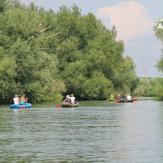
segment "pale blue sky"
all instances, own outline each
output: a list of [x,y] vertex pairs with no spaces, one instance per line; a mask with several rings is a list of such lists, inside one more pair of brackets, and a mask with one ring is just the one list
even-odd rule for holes
[[[138,76],[145,76],[145,75],[154,77],[157,76],[162,76],[155,67],[156,63],[161,56],[161,51],[162,45],[158,39],[154,35],[152,29],[154,22],[163,16],[162,5],[163,7],[163,0],[20,0],[22,3],[27,4],[34,2],[38,6],[43,7],[46,9],[51,9],[57,11],[60,6],[65,5],[71,7],[74,3],[81,8],[83,14],[88,14],[86,13],[91,12],[99,18],[103,22],[106,27],[111,28],[111,25],[115,24],[117,28],[118,32],[118,38],[124,40],[125,44],[125,54],[133,58],[134,62],[136,66],[136,71]],[[144,70],[145,67],[145,72]]]

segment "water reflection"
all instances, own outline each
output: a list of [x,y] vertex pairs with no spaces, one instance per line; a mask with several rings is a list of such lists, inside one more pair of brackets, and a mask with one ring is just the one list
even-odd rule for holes
[[141,101],[131,104],[112,104],[106,103],[96,106],[91,107],[86,105],[75,109],[57,109],[53,107],[41,108],[34,108],[28,111],[26,110],[15,112],[4,107],[0,108],[0,162],[14,162],[18,161],[33,162],[59,162],[63,161],[68,162],[127,162],[148,162],[163,162],[163,151],[162,147],[163,143],[163,112],[162,110],[163,102],[145,101]]

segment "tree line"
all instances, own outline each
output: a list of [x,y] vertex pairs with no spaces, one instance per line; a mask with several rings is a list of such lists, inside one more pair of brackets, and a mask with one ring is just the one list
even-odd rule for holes
[[0,103],[10,103],[15,93],[19,95],[25,93],[29,98],[31,102],[42,102],[60,99],[66,94],[72,93],[79,99],[89,100],[100,99],[106,99],[110,94],[134,92],[138,81],[135,71],[135,67],[131,58],[127,55],[123,55],[124,51],[124,44],[122,40],[118,41],[116,38],[116,31],[115,27],[109,30],[91,13],[82,16],[81,10],[75,5],[70,8],[63,6],[56,12],[37,7],[33,3],[28,6],[22,5],[19,1],[5,0],[0,0]]

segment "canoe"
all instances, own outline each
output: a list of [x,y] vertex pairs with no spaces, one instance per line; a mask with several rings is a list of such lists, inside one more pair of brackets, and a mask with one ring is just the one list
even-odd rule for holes
[[63,102],[62,105],[62,107],[78,107],[79,106],[79,102],[75,102],[74,104],[68,103]]
[[131,100],[119,99],[120,100],[115,100],[115,102],[120,103],[128,103],[136,101],[132,99]]
[[10,105],[10,109],[29,109],[33,106],[32,105],[31,103],[27,103],[23,104],[12,104]]

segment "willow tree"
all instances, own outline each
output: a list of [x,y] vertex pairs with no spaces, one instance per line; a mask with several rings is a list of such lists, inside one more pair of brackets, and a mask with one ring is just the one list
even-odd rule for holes
[[[63,82],[59,80],[57,73],[58,60],[56,56],[51,51],[47,51],[50,45],[51,41],[51,36],[56,35],[55,31],[49,30],[49,26],[46,22],[46,18],[42,16],[42,13],[46,14],[47,13],[39,10],[33,5],[26,7],[22,5],[17,2],[9,4],[5,11],[0,16],[0,58],[1,56],[0,65],[0,98],[1,102],[6,102],[10,101],[15,93],[20,94],[24,93],[28,96],[31,101],[35,102],[46,101],[48,97],[56,92],[60,92],[64,90],[64,86]],[[60,85],[59,89],[56,85]]]
[[62,6],[56,13],[51,10],[47,11],[32,4],[28,6],[21,5],[18,0],[0,0],[0,27],[0,102],[8,102],[16,92],[17,94],[26,93],[33,102],[37,102],[44,101],[54,96],[54,99],[65,90],[64,85],[66,88],[66,93],[74,93],[79,99],[105,99],[112,93],[116,91],[131,91],[135,86],[136,76],[133,62],[132,62],[131,58],[123,56],[124,50],[124,45],[122,41],[117,41],[115,28],[108,30],[91,12],[86,15],[82,15],[81,10],[76,6],[69,8]]
[[[155,25],[154,28],[155,35],[156,35],[158,39],[160,39],[163,44],[163,18],[162,18],[158,20]],[[163,101],[163,79],[158,79],[158,83],[159,85],[157,87],[156,91],[156,95],[159,96]],[[162,56],[158,62],[157,65],[158,69],[163,73],[163,54]]]
[[78,8],[70,8],[62,7],[57,13],[56,17],[57,21],[57,28],[61,33],[59,36],[60,42],[57,47],[56,51],[59,61],[59,68],[61,76],[64,79],[68,93],[74,92],[77,97],[85,99],[104,99],[108,97],[112,92],[116,91],[131,92],[133,88],[136,77],[134,64],[130,58],[123,56],[124,49],[124,45],[122,41],[116,41],[116,32],[114,28],[112,30],[106,29],[102,23],[98,20],[96,18],[93,14],[89,13],[83,16]]
[[[162,18],[155,24],[154,28],[155,36],[156,34],[157,38],[159,38],[163,44],[163,18]],[[163,56],[162,56],[157,65],[159,69],[159,70],[163,72]]]

